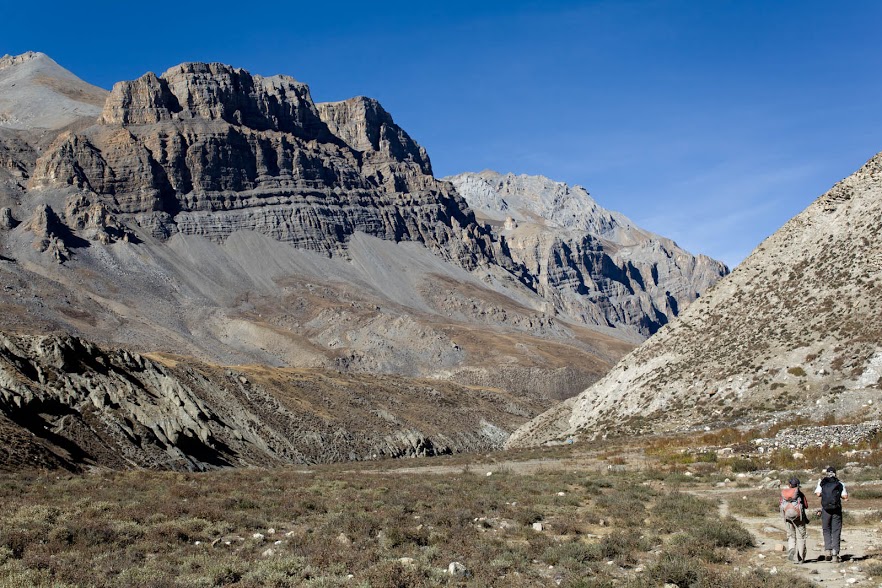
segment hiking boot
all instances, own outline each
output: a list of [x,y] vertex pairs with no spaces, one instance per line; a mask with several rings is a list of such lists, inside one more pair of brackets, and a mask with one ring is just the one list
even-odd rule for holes
[[839,555],[837,554],[832,556],[832,561],[835,563],[840,563],[841,561],[841,559]]
[[826,550],[824,556],[822,556],[825,561],[831,561],[832,557],[831,552],[830,550]]

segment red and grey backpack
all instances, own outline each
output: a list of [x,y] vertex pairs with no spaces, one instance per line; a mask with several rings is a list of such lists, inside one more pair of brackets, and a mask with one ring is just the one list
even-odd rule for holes
[[799,487],[789,487],[781,490],[781,501],[780,510],[785,520],[790,521],[798,521],[802,519],[803,515],[803,502],[799,497]]

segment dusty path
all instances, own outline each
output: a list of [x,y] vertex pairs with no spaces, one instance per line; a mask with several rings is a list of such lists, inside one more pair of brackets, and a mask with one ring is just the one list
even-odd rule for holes
[[[757,548],[750,557],[750,564],[769,570],[787,571],[803,577],[807,580],[832,588],[856,585],[874,585],[873,580],[865,572],[868,565],[874,561],[867,556],[882,543],[877,529],[844,524],[841,539],[843,563],[836,563],[817,560],[823,553],[823,537],[819,519],[815,517],[812,507],[808,529],[806,563],[798,565],[788,562],[786,549],[787,539],[785,523],[777,516],[755,517],[732,513],[729,500],[740,500],[743,493],[732,489],[709,488],[689,490],[695,495],[720,501],[720,512],[722,516],[732,516],[744,525],[756,538]],[[775,548],[784,545],[785,552]]]

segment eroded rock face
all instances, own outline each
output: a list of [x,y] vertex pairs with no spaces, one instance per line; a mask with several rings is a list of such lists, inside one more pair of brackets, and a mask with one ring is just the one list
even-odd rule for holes
[[774,419],[801,417],[817,420],[827,415],[866,419],[880,416],[878,397],[882,384],[882,327],[878,318],[882,313],[882,152],[822,196],[761,244],[738,268],[687,309],[679,318],[620,361],[607,375],[576,398],[521,427],[508,442],[514,446],[537,444],[573,436],[590,438],[612,433],[629,434],[665,430],[683,430],[699,425],[762,424]]
[[724,265],[703,255],[695,256],[680,248],[672,241],[639,228],[623,215],[603,209],[579,186],[572,187],[541,176],[518,176],[486,171],[478,174],[468,173],[448,178],[481,218],[489,221],[498,235],[505,240],[512,258],[538,277],[539,291],[559,312],[578,317],[586,323],[632,328],[645,337],[657,331],[729,271]]
[[[346,377],[340,375],[267,368],[229,369],[188,360],[186,368],[175,359],[162,362],[123,350],[105,349],[75,337],[34,337],[0,334],[0,425],[23,444],[32,444],[33,452],[17,446],[16,452],[44,456],[30,466],[78,468],[89,464],[115,468],[143,467],[169,469],[200,470],[228,466],[270,465],[360,460],[486,450],[499,447],[513,427],[536,413],[540,404],[496,390],[393,377]],[[13,465],[0,453],[0,469]],[[313,407],[321,405],[321,417]]]
[[306,249],[344,255],[348,238],[356,231],[394,241],[416,241],[469,269],[489,261],[519,271],[498,245],[477,223],[464,201],[447,184],[434,180],[426,152],[411,139],[374,100],[359,99],[316,107],[307,86],[283,75],[266,78],[224,65],[192,63],[173,67],[160,77],[150,73],[135,81],[117,83],[96,125],[80,132],[62,134],[37,162],[29,186],[34,190],[78,190],[124,222],[134,222],[161,239],[179,233],[221,240],[237,230],[255,230]]

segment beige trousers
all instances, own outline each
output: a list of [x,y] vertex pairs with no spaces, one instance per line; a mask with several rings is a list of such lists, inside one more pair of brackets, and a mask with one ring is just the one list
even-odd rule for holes
[[806,544],[807,528],[804,523],[796,523],[785,521],[785,525],[787,530],[788,544],[788,559],[795,562],[801,562],[805,560],[806,552]]

